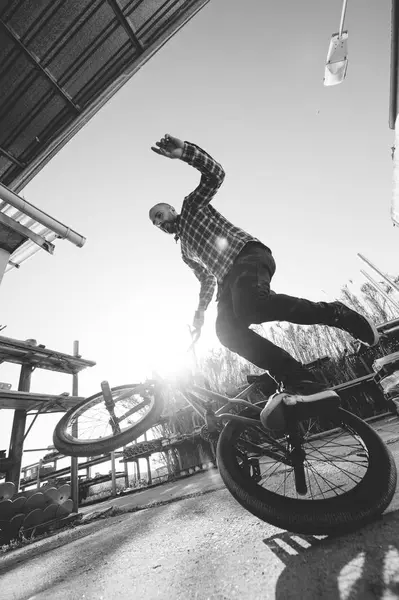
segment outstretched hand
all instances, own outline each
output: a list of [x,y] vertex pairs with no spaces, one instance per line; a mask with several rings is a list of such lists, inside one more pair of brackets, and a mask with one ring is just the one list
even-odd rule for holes
[[194,317],[193,321],[193,325],[191,331],[191,335],[193,344],[191,345],[195,345],[199,338],[201,334],[201,332],[204,322],[204,311],[200,310],[197,310]]
[[152,146],[151,149],[156,153],[161,155],[172,159],[181,158],[182,152],[183,154],[184,142],[177,138],[173,137],[168,134],[166,134],[161,140],[156,142],[155,146]]

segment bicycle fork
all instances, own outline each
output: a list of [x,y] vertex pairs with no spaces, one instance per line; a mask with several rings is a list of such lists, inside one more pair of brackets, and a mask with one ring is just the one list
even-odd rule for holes
[[306,476],[304,466],[304,462],[306,457],[306,453],[303,449],[302,444],[303,439],[299,427],[298,408],[297,404],[291,405],[284,404],[283,410],[287,425],[287,430],[289,442],[288,453],[288,457],[293,468],[296,490],[299,495],[306,495],[307,491]]

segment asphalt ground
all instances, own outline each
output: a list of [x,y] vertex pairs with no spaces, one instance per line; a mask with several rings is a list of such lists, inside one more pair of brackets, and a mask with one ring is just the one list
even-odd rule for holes
[[[103,600],[107,599],[174,600],[194,600],[242,598],[246,600],[293,599],[359,600],[399,598],[399,491],[383,516],[357,532],[337,537],[307,536],[288,533],[259,520],[243,509],[223,486],[217,471],[212,470],[183,480],[85,508],[87,523],[6,554],[0,559],[0,600]],[[398,465],[399,459],[399,420],[391,417],[372,424],[388,444]],[[121,511],[135,511],[89,522],[95,512],[110,510],[116,504]]]

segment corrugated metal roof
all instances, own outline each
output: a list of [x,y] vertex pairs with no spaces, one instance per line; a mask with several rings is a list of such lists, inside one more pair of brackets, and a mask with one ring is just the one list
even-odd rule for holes
[[153,54],[209,0],[3,0],[0,5],[0,181],[14,191],[19,191],[46,163]]

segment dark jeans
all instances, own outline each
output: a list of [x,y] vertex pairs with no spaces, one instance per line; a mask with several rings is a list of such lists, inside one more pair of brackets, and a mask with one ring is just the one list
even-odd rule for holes
[[328,324],[331,319],[331,309],[328,303],[324,302],[317,303],[283,294],[277,294],[270,290],[270,283],[276,268],[272,254],[266,247],[258,243],[248,243],[238,256],[219,291],[218,312],[216,323],[216,332],[221,344],[269,373],[279,381],[304,374],[304,367],[286,351],[249,329],[250,325],[273,321],[286,321],[299,324]]

